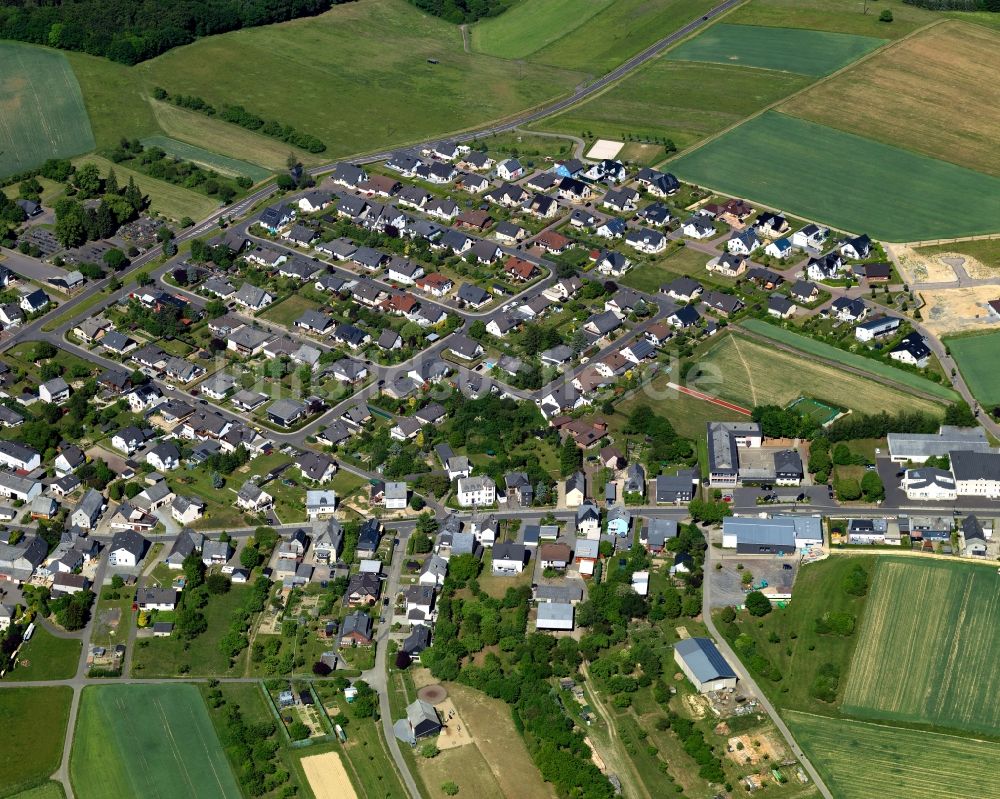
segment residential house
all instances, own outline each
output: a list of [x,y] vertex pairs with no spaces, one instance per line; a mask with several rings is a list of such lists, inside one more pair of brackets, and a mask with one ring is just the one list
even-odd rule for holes
[[111,567],[134,568],[142,559],[148,546],[148,541],[142,536],[133,530],[123,530],[115,533],[111,543],[108,548],[109,552],[108,563]]
[[495,504],[496,500],[496,485],[492,479],[486,476],[470,476],[457,479],[457,500],[460,507],[470,507]]
[[512,542],[503,542],[494,544],[492,552],[492,572],[494,576],[516,576],[524,570],[526,551],[524,545]]

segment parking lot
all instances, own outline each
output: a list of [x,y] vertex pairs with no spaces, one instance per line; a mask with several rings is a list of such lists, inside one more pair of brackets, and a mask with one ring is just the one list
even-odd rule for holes
[[[746,571],[752,574],[754,585],[759,585],[763,579],[769,586],[781,588],[791,584],[797,574],[798,558],[794,556],[784,557],[753,555],[739,555],[727,552],[720,557],[716,557],[714,562],[721,562],[723,567],[721,571],[713,566],[708,570],[707,578],[712,580],[711,595],[713,608],[731,605],[739,606],[744,603],[745,595],[742,582],[742,576]],[[736,568],[741,564],[743,569]]]

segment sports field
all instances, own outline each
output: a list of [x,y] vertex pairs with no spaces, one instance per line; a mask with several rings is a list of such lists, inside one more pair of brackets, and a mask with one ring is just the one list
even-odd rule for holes
[[904,371],[879,361],[850,353],[833,346],[800,334],[757,319],[744,319],[740,324],[750,331],[816,356],[868,372],[945,400],[958,400],[958,394],[949,387],[934,382],[919,375]]
[[838,799],[972,799],[1000,795],[1000,769],[993,767],[1000,759],[1000,744],[973,739],[789,711],[784,716],[796,739],[807,753],[833,795]]
[[240,799],[241,793],[213,728],[201,695],[193,685],[110,685],[84,688],[70,762],[70,776],[78,799],[116,799],[127,796],[187,799],[196,796],[202,799]]
[[1000,374],[996,367],[997,354],[1000,350],[1000,331],[990,333],[946,339],[945,342],[960,370],[963,377],[971,392],[982,405],[990,409],[1000,403]]
[[[858,643],[851,665],[842,710],[848,714],[874,719],[913,722],[996,735],[1000,716],[1000,631],[1000,578],[995,569],[985,565],[883,558],[879,559]],[[918,596],[920,605],[934,612],[915,612],[910,599]]]
[[[917,34],[835,77],[793,98],[780,108],[783,112],[994,175],[1000,175],[1000,152],[996,146],[996,131],[1000,125],[1000,103],[996,102],[993,78],[1000,60],[1000,32],[951,20]],[[869,108],[877,106],[880,113],[843,113],[844,108]]]
[[821,402],[809,397],[800,397],[790,403],[787,408],[796,410],[800,415],[811,418],[821,425],[826,424],[834,419],[841,411],[837,408]]
[[[769,110],[698,149],[671,162],[670,169],[683,179],[736,196],[745,197],[805,218],[817,220],[848,231],[866,232],[874,237],[895,242],[974,235],[1000,230],[1000,179],[933,158]],[[849,164],[851,169],[831,169],[830,164]]]
[[659,139],[663,137],[670,138],[682,149],[712,134],[738,123],[746,117],[808,85],[811,78],[790,73],[695,62],[679,62],[661,58],[655,60],[599,96],[535,124],[540,129],[576,135],[588,130],[598,137],[620,138],[627,133]]
[[192,162],[226,176],[235,177],[245,176],[253,179],[255,183],[265,180],[271,176],[271,172],[257,165],[235,159],[171,138],[157,135],[143,139],[142,144],[147,147],[157,147],[173,157]]
[[0,42],[0,177],[31,168],[53,157],[68,157],[93,149],[94,139],[78,83],[65,56],[58,52],[15,42]]
[[834,366],[806,359],[799,354],[778,350],[764,343],[737,335],[724,335],[697,363],[698,377],[694,380],[694,369],[689,375],[689,384],[694,388],[751,408],[756,405],[772,404],[784,406],[803,395],[860,412],[870,412],[872,408],[889,408],[940,414],[943,408],[935,402],[913,396],[902,387],[897,389],[858,374],[843,371]]
[[73,691],[65,686],[40,688],[5,688],[0,691],[0,784],[0,796],[8,796],[24,789],[44,783],[59,765]]
[[883,45],[886,40],[879,38],[801,29],[734,25],[719,23],[671,51],[668,56],[672,60],[710,62],[783,71],[819,77],[830,74]]
[[592,17],[612,4],[616,0],[524,0],[499,16],[481,20],[471,28],[471,45],[475,51],[502,58],[515,59],[523,58],[552,43],[585,23]]

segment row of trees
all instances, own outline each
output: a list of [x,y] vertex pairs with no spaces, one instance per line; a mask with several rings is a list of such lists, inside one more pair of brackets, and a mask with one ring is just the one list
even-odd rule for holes
[[326,144],[316,136],[299,131],[289,125],[273,120],[268,120],[248,110],[241,105],[224,105],[220,111],[199,96],[187,95],[171,95],[161,87],[155,87],[153,93],[155,98],[162,101],[168,101],[178,106],[210,116],[298,147],[312,153],[320,153],[326,150]]
[[130,65],[152,58],[175,47],[187,44],[198,38],[243,28],[259,26],[322,13],[341,0],[153,0],[137,3],[132,0],[77,0],[63,3],[22,3],[4,2],[0,8],[0,37],[86,53]]
[[496,16],[504,12],[513,4],[514,0],[409,0],[410,3],[428,14],[439,17],[456,24],[471,23],[483,18]]

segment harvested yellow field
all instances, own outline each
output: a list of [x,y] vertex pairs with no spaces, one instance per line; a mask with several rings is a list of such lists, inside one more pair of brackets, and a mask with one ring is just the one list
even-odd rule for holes
[[306,757],[301,759],[301,765],[306,776],[311,790],[316,799],[357,799],[357,795],[338,754],[334,752],[328,752],[323,754]]
[[996,72],[1000,59],[1000,34],[980,26],[949,20],[892,46],[842,74],[795,97],[780,107],[781,112],[879,140],[992,175],[1000,175],[1000,150],[996,146],[996,132],[1000,125],[1000,104],[996,100]]

